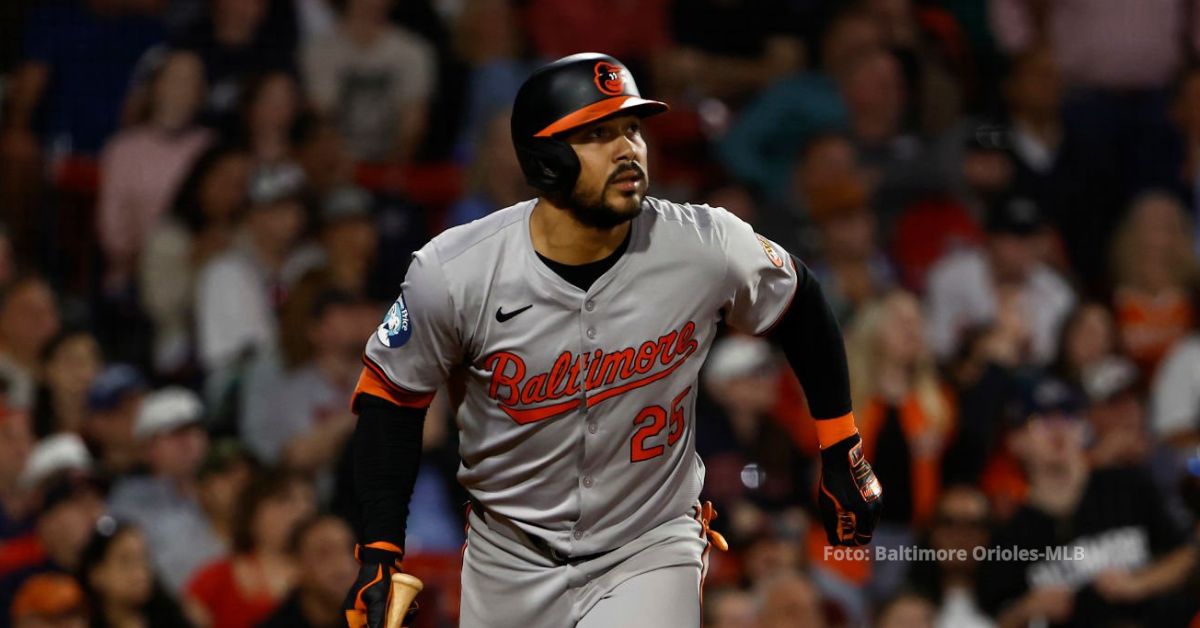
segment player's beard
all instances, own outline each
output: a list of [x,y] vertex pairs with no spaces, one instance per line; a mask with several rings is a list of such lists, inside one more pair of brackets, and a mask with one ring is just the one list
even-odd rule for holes
[[572,192],[565,206],[579,223],[596,229],[609,230],[633,219],[641,213],[645,192],[638,190],[628,197],[630,204],[625,207],[619,207],[607,201],[606,192],[615,179],[633,171],[641,175],[641,182],[645,183],[648,179],[643,168],[635,162],[629,162],[618,167],[607,179],[595,198],[585,198],[577,186]]

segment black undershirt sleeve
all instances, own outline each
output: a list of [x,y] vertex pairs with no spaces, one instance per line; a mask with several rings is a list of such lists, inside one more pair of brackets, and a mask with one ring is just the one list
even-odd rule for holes
[[356,400],[358,418],[352,441],[355,494],[362,509],[364,543],[386,541],[404,549],[406,522],[421,460],[425,409],[402,407],[373,395],[360,393]]
[[792,256],[797,273],[797,286],[795,295],[789,307],[768,337],[772,343],[781,348],[804,390],[811,415],[817,419],[839,418],[852,410],[848,369],[842,333],[835,317],[824,296],[819,283],[810,270],[798,259]]

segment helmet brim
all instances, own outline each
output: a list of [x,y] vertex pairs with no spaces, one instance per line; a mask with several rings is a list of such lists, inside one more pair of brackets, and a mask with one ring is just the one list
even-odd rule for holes
[[600,120],[618,113],[631,113],[644,117],[667,111],[670,107],[665,103],[658,101],[645,99],[635,96],[619,96],[599,101],[575,111],[555,121],[535,134],[535,137],[551,137]]

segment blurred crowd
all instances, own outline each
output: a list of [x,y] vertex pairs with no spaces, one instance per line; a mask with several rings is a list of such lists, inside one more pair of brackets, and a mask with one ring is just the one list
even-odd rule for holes
[[[346,444],[356,422],[348,407],[365,343],[397,292],[412,251],[436,233],[529,197],[509,140],[508,107],[525,76],[542,62],[578,51],[606,51],[630,65],[643,93],[671,103],[672,113],[646,120],[654,196],[726,207],[805,261],[816,272],[844,328],[858,425],[886,495],[874,547],[899,551],[897,560],[829,553],[814,515],[816,442],[800,385],[763,340],[730,335],[718,341],[703,372],[697,444],[731,552],[713,554],[704,596],[709,628],[1083,626],[1200,626],[1200,607],[1200,273],[1200,6],[1190,0],[3,0],[0,20],[0,627],[337,627],[341,601],[357,570],[352,551],[358,519]],[[454,480],[458,464],[454,413],[440,397],[431,409],[408,535],[407,569],[427,581],[419,627],[455,626],[465,496]],[[973,550],[1067,549],[1042,560],[1000,560]],[[942,550],[928,561],[905,558],[905,547]]]

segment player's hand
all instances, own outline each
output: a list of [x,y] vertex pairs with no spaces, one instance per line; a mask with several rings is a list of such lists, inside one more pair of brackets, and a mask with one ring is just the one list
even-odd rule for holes
[[[402,555],[398,552],[376,547],[358,546],[355,552],[360,564],[360,571],[343,604],[343,608],[349,628],[384,628],[391,590],[391,576],[400,571]],[[416,610],[415,603],[406,616],[404,624],[409,626]]]
[[880,484],[862,452],[861,437],[856,433],[821,450],[821,469],[818,498],[822,521],[826,530],[828,541],[831,546],[854,546],[863,545],[870,542],[882,507],[882,490]]

